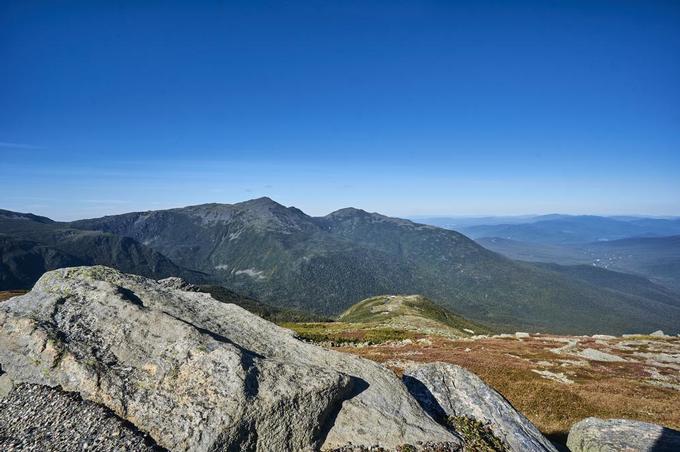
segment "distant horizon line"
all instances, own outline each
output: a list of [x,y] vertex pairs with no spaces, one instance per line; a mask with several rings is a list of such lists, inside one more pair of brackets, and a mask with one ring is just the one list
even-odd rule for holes
[[437,214],[433,215],[421,215],[409,216],[406,218],[417,219],[468,219],[491,218],[530,218],[556,216],[575,217],[581,217],[585,216],[609,218],[640,218],[663,219],[673,219],[680,218],[680,214],[666,214],[662,215],[656,214],[611,214],[589,213],[565,213],[553,212],[551,213],[527,214],[460,214],[441,215]]
[[[389,214],[353,206],[346,206],[330,210],[326,215],[344,209],[351,208],[396,218],[411,220],[421,220],[426,219],[435,220],[458,219],[480,219],[484,218],[495,219],[499,218],[526,219],[555,216],[574,217],[590,216],[616,219],[621,218],[680,219],[680,214],[625,214],[621,213],[615,214],[589,213],[562,213],[558,212],[542,213],[502,214],[444,214],[438,213],[434,214]],[[0,206],[0,210],[6,210],[11,212],[41,216],[57,221],[67,222],[82,219],[120,215],[128,213],[155,211],[178,209],[210,204],[227,205],[235,205],[257,200],[266,199],[285,207],[292,207],[300,210],[311,217],[324,216],[324,214],[313,215],[308,213],[303,209],[294,205],[285,205],[268,196],[246,199],[242,201],[232,202],[202,202],[176,206],[145,209],[133,209],[122,211],[116,211],[93,217],[80,217],[73,220],[61,219],[57,220],[52,216],[39,213],[39,210],[31,211],[14,210]]]

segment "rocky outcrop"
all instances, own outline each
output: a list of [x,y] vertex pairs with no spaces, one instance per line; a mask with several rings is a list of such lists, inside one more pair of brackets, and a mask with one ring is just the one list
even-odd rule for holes
[[234,305],[217,302],[207,294],[176,289],[142,277],[127,275],[106,267],[78,267],[48,272],[38,281],[31,292],[0,304],[0,365],[14,382],[40,384],[80,393],[83,398],[104,405],[142,431],[149,433],[160,446],[178,450],[211,450],[216,448],[250,450],[306,450],[375,445],[392,449],[405,444],[439,443],[454,451],[461,446],[461,439],[429,418],[392,372],[373,362],[298,341],[291,332],[266,321]]
[[408,369],[404,373],[403,379],[409,390],[429,413],[436,418],[459,417],[470,418],[485,425],[512,451],[522,452],[537,451],[557,451],[554,447],[527,418],[514,409],[504,397],[484,383],[479,377],[459,366],[446,363],[431,363]]
[[201,289],[197,286],[189,283],[183,279],[178,277],[169,277],[156,281],[161,285],[166,288],[170,289],[174,289],[193,292],[197,292]]
[[655,337],[669,337],[661,330],[657,330],[651,333],[650,332],[650,336]]
[[656,424],[620,419],[611,419],[607,420],[591,417],[574,424],[570,430],[568,437],[567,445],[571,452],[617,452],[621,451],[648,452],[674,452],[680,450],[680,431],[669,429]]

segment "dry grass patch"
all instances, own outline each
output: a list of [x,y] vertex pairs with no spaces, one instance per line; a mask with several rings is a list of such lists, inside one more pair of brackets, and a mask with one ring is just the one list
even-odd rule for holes
[[11,290],[9,291],[0,291],[0,302],[7,300],[13,297],[22,295],[28,292],[24,290]]
[[[680,391],[652,385],[644,380],[649,377],[649,362],[606,362],[590,361],[565,353],[558,354],[549,350],[565,345],[549,337],[534,337],[530,339],[494,338],[475,340],[448,340],[440,338],[429,338],[432,344],[428,346],[416,342],[403,346],[387,344],[363,348],[345,347],[341,350],[384,363],[400,374],[408,363],[441,361],[460,365],[475,373],[506,397],[516,408],[524,414],[545,434],[554,439],[564,440],[571,425],[586,417],[625,418],[657,423],[676,429],[680,428]],[[591,348],[618,354],[618,351],[589,338],[578,338],[578,349]],[[534,368],[557,373],[562,373],[575,383],[566,384],[544,378],[532,371]],[[678,371],[673,368],[655,367],[661,375],[677,375]],[[680,346],[680,341],[676,339],[668,342]]]
[[359,327],[355,324],[340,322],[329,322],[327,323],[282,323],[281,326],[295,331],[300,338],[307,341],[333,344],[338,345],[365,344],[372,345],[381,344],[390,341],[402,341],[406,339],[416,339],[422,335],[409,331],[389,328],[379,325],[363,324]]
[[[517,409],[528,417],[541,431],[552,439],[563,442],[571,425],[585,417],[624,418],[657,423],[676,429],[680,428],[680,411],[674,408],[680,405],[680,390],[662,386],[667,381],[674,384],[680,381],[680,365],[656,362],[635,354],[642,352],[680,356],[680,339],[645,336],[610,339],[606,340],[587,337],[534,336],[530,338],[500,337],[455,340],[437,336],[427,336],[362,324],[336,322],[329,324],[286,324],[305,339],[335,345],[337,349],[383,363],[400,375],[406,367],[413,364],[440,361],[460,365],[475,373],[506,397]],[[602,352],[597,359],[607,359],[608,355],[616,355],[626,361],[597,361],[593,357],[577,354],[588,349]],[[359,342],[374,344],[366,347],[355,347]]]

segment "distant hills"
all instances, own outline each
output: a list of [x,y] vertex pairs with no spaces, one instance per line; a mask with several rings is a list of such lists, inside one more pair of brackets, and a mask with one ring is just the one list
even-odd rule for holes
[[672,315],[680,297],[677,292],[655,283],[644,277],[625,273],[612,271],[590,265],[571,265],[565,266],[552,263],[537,264],[536,265],[570,278],[610,292],[616,296],[630,300],[638,299],[638,304],[646,306],[653,312],[667,312]]
[[534,222],[543,217],[546,219],[551,216],[522,215],[520,216],[495,216],[473,217],[415,217],[409,218],[414,222],[431,225],[439,227],[461,231],[463,228],[480,225],[518,224]]
[[482,238],[477,240],[482,246],[514,259],[526,261],[559,263],[564,265],[585,264],[616,271],[640,275],[680,293],[680,235],[668,237],[635,238],[571,245],[556,245],[535,243],[496,238]]
[[581,215],[577,216],[553,214],[538,216],[459,218],[430,218],[423,221],[460,231],[473,238],[484,247],[516,260],[574,265],[587,264],[607,269],[644,276],[655,282],[680,293],[680,218],[647,218],[631,216],[606,217]]
[[656,237],[680,235],[680,218],[663,219],[630,217],[575,216],[561,215],[550,215],[526,219],[517,224],[507,223],[503,224],[493,223],[483,224],[461,225],[455,229],[474,239],[485,237],[494,237],[518,241],[524,241],[545,244],[578,244],[602,241],[608,241],[634,237]]

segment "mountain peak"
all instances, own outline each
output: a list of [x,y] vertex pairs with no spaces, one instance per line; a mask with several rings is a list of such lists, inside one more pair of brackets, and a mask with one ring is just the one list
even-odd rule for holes
[[424,229],[439,229],[432,226],[419,224],[418,224],[406,219],[392,217],[373,212],[369,212],[357,208],[349,207],[335,211],[322,218],[330,222],[339,223],[351,222],[376,223],[388,224],[402,227]]
[[251,205],[270,206],[274,206],[286,208],[283,205],[266,196],[262,196],[264,197],[255,198],[237,203],[233,205],[246,206]]
[[367,217],[382,218],[388,218],[380,214],[368,212],[362,209],[351,207],[347,207],[335,211],[327,215],[326,218],[339,218],[360,217],[369,218]]
[[220,203],[213,203],[190,206],[176,209],[171,209],[171,211],[188,214],[194,217],[199,218],[206,223],[221,223],[228,222],[238,217],[245,219],[255,224],[276,223],[283,221],[287,223],[303,220],[308,220],[308,216],[298,209],[294,207],[287,207],[275,201],[268,197],[261,197],[232,204]]
[[291,232],[313,226],[310,217],[300,210],[294,207],[287,207],[267,197],[261,197],[233,204],[209,204],[188,207],[181,210],[190,212],[192,216],[198,217],[205,223],[226,223],[236,219],[246,224],[262,229],[284,232]]

